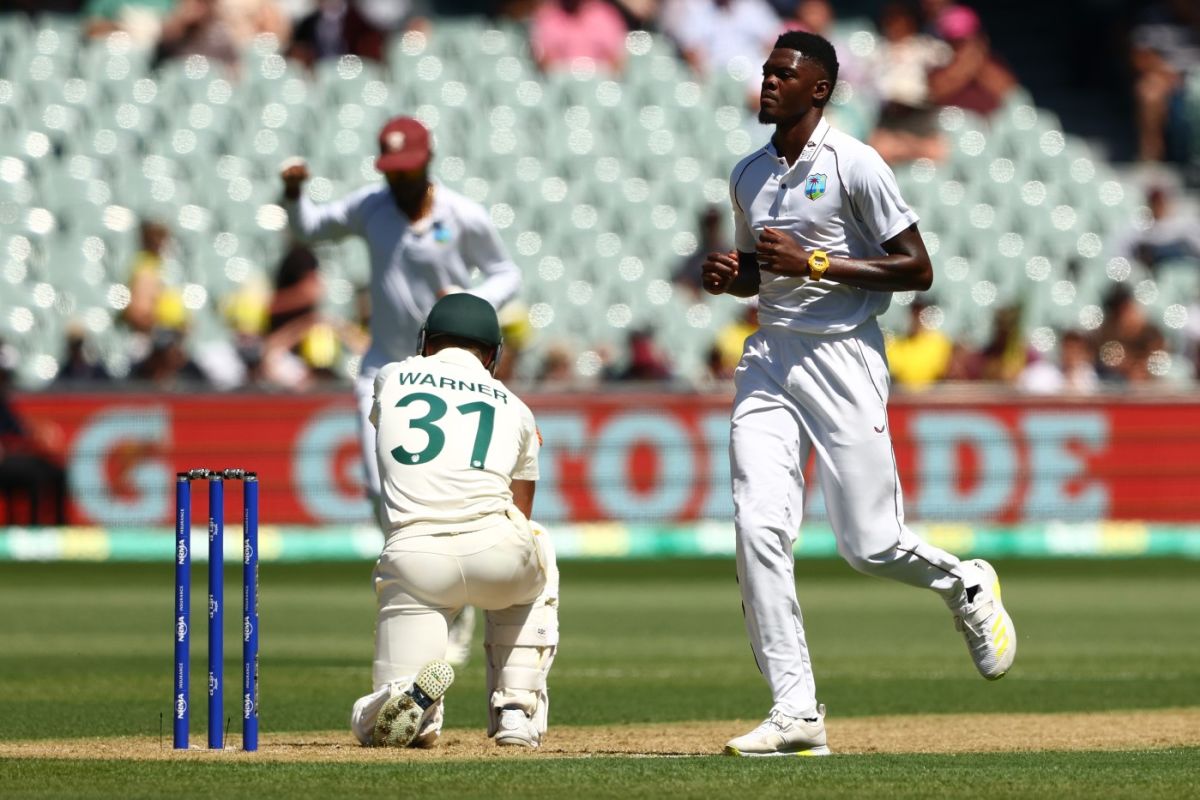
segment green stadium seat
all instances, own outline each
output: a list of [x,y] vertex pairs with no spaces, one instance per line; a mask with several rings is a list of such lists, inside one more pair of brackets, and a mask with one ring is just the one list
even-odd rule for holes
[[[0,16],[0,125],[13,134],[0,138],[0,231],[28,240],[27,276],[14,283],[0,276],[0,297],[6,305],[31,302],[31,287],[52,273],[62,297],[89,311],[111,360],[120,362],[121,333],[103,325],[109,281],[123,281],[136,240],[136,216],[149,213],[170,223],[188,260],[185,278],[207,289],[208,305],[198,313],[199,338],[225,335],[215,304],[244,281],[272,273],[286,244],[277,209],[279,161],[287,155],[306,154],[317,178],[308,187],[318,199],[332,199],[373,179],[374,131],[393,112],[415,113],[431,125],[437,145],[439,174],[447,185],[483,201],[502,222],[501,236],[526,273],[525,301],[543,306],[542,336],[575,338],[581,351],[598,342],[620,348],[630,328],[655,321],[684,371],[699,370],[710,336],[741,307],[724,299],[693,301],[668,285],[670,270],[695,244],[696,215],[708,203],[727,204],[727,176],[736,160],[766,139],[745,108],[746,84],[727,75],[696,81],[664,37],[637,31],[628,36],[629,67],[622,78],[567,73],[541,77],[529,57],[527,33],[519,24],[440,20],[429,36],[411,31],[390,40],[388,67],[351,59],[321,63],[313,75],[264,48],[247,51],[240,79],[198,59],[169,62],[151,75],[147,54],[120,37],[82,43],[76,20],[56,20],[33,29],[25,17]],[[977,322],[999,304],[1024,302],[1031,326],[1078,326],[1080,308],[1097,302],[1112,282],[1106,273],[1106,237],[1125,228],[1140,198],[1079,140],[1062,134],[1057,118],[1019,93],[988,121],[954,109],[938,117],[954,148],[949,165],[918,163],[895,170],[905,196],[919,213],[935,260],[945,330],[978,337],[987,330]],[[364,283],[369,269],[362,244],[347,242],[322,251],[329,279],[339,283],[327,309],[348,315],[345,286]],[[1156,314],[1196,293],[1195,269],[1173,266],[1157,275]],[[831,109],[843,128],[865,131],[873,113],[857,95]],[[1064,284],[1068,258],[1082,270],[1075,284]],[[888,326],[906,323],[899,305],[884,317]]]

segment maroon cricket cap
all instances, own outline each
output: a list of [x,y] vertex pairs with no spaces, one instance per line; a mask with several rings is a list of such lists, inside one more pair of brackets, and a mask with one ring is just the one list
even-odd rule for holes
[[380,156],[376,159],[375,166],[381,172],[400,172],[418,169],[427,163],[431,155],[429,131],[417,120],[410,117],[402,116],[390,119],[379,133]]

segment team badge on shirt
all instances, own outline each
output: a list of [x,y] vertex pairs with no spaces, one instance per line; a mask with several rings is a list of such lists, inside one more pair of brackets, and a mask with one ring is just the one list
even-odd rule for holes
[[823,196],[826,192],[827,178],[826,174],[813,174],[806,179],[804,193],[807,198],[814,201]]
[[434,240],[443,244],[448,243],[452,238],[452,234],[449,228],[439,221],[433,223],[432,230]]

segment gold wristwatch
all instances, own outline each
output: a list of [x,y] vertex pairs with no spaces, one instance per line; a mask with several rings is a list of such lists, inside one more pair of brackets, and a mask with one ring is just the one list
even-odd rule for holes
[[814,280],[820,280],[830,265],[830,261],[826,251],[817,249],[813,251],[810,256],[807,263],[810,269],[810,277]]

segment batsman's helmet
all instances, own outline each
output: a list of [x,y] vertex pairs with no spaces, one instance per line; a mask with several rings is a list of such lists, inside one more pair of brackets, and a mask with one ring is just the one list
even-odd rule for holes
[[486,299],[464,292],[447,295],[438,300],[431,310],[421,330],[417,353],[424,354],[427,341],[440,335],[449,335],[481,344],[493,354],[490,367],[493,372],[499,360],[502,343],[501,331],[496,311]]

